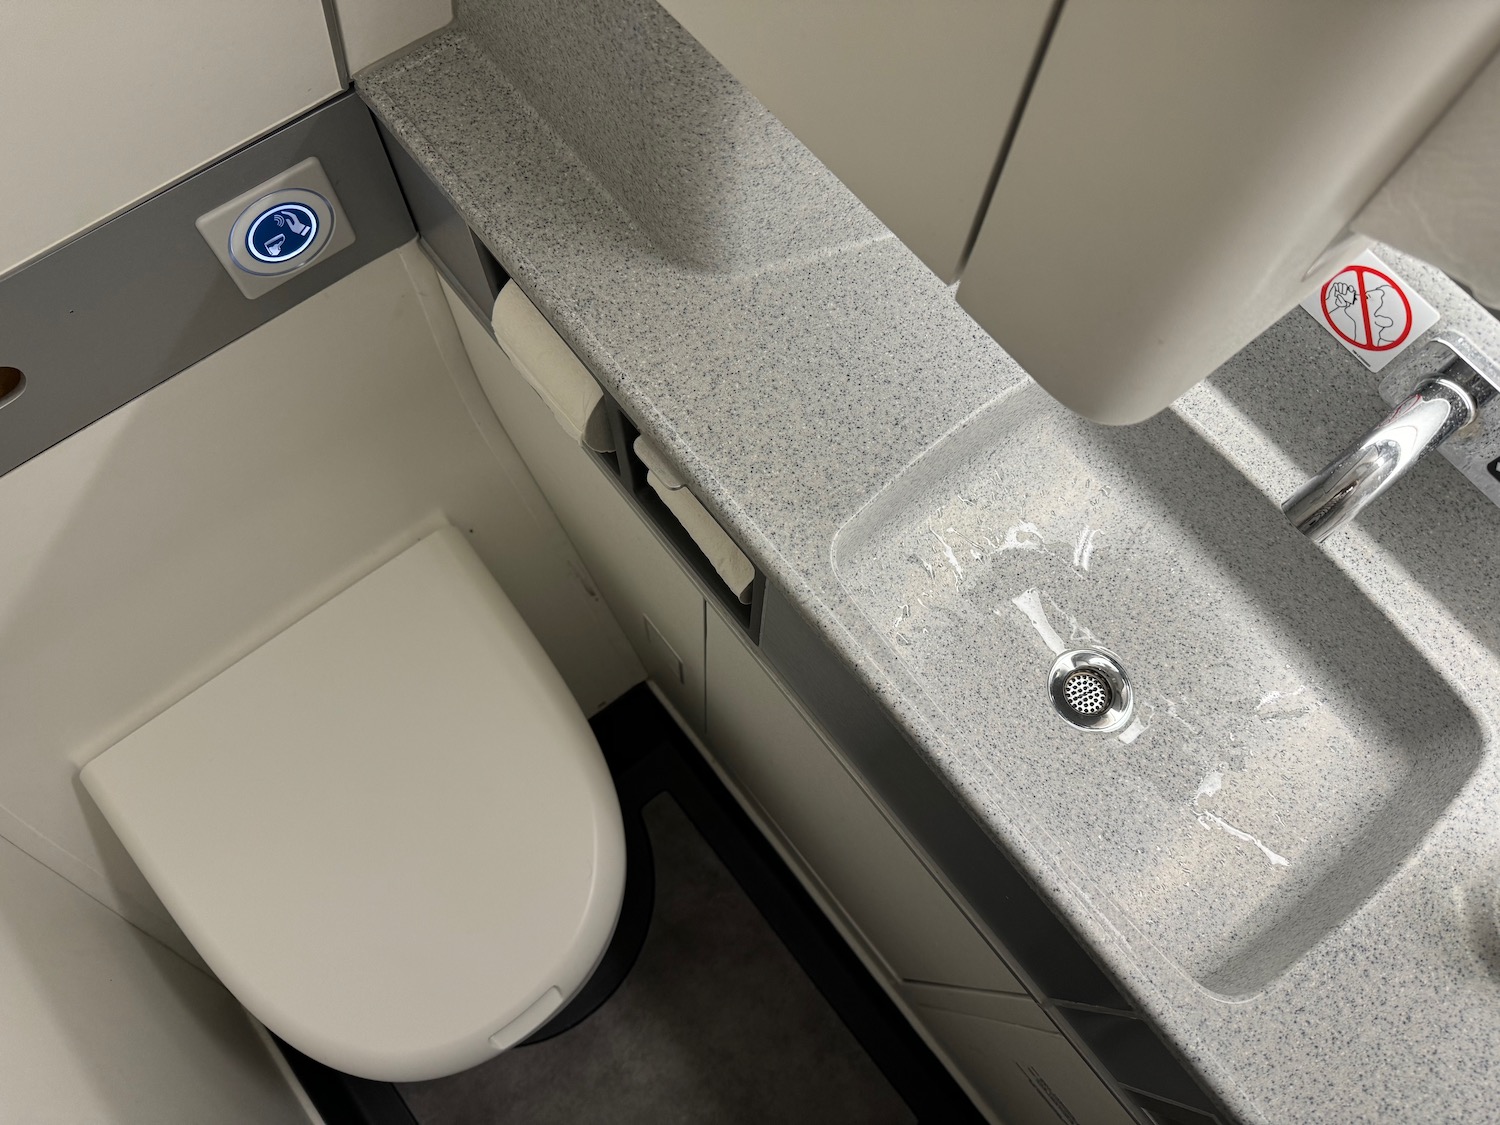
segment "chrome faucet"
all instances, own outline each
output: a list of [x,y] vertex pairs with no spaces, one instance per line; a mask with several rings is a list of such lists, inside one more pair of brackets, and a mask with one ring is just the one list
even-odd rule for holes
[[1485,372],[1491,365],[1476,356],[1467,340],[1450,333],[1436,339],[1442,358],[1436,370],[1419,381],[1393,412],[1286,500],[1280,507],[1298,530],[1320,542],[1350,520],[1409,471],[1419,459],[1479,418],[1480,410],[1497,394],[1497,386]]

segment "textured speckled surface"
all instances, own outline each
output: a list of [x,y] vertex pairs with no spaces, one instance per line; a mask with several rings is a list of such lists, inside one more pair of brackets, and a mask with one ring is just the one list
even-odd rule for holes
[[[1087,872],[1115,909],[1201,985],[1228,998],[1251,997],[1363,904],[1433,824],[1480,761],[1483,736],[1461,701],[1336,565],[1302,536],[1214,448],[1171,411],[1133,427],[1103,428],[1083,422],[1029,383],[1008,394],[907,472],[839,533],[834,550],[838,576],[960,742],[990,763],[1031,836],[1046,837]],[[1046,690],[1048,668],[1062,646],[1112,651],[1131,675],[1137,721],[1115,737],[1073,730],[1052,713]],[[1025,753],[1014,752],[1017,731],[1027,731]]]
[[[367,98],[448,192],[504,264],[736,538],[862,676],[923,751],[1233,1110],[1253,1122],[1476,1122],[1500,1116],[1500,772],[1494,754],[1500,621],[1490,563],[1500,555],[1500,513],[1440,458],[1424,464],[1324,549],[1285,535],[1274,505],[1385,411],[1372,378],[1302,311],[1296,309],[1159,421],[1165,466],[1151,467],[1152,444],[1060,420],[1047,447],[1028,429],[1008,463],[1055,512],[1068,508],[1067,473],[1086,511],[1097,486],[1116,483],[1122,526],[1136,520],[1142,553],[1130,561],[1101,534],[1092,558],[1121,570],[1106,630],[1121,649],[1134,619],[1158,649],[1179,629],[1184,650],[1271,673],[1290,662],[1335,719],[1326,736],[1349,759],[1319,759],[1311,730],[1278,776],[1274,738],[1249,756],[1181,743],[1063,743],[1031,697],[1022,704],[982,677],[982,656],[1029,644],[1017,682],[1046,663],[1017,614],[1003,643],[958,611],[914,665],[886,604],[914,574],[870,564],[899,532],[864,508],[919,458],[906,479],[956,480],[935,466],[959,445],[923,452],[1007,391],[1034,396],[1017,366],[969,320],[934,276],[860,212],[839,185],[658,17],[631,0],[557,16],[530,4],[458,4],[476,31],[452,30],[360,79]],[[1163,803],[1102,797],[1106,785],[1177,787],[1180,816],[1197,804],[1232,825],[1242,799],[1270,837],[1278,785],[1303,843],[1276,841],[1286,867],[1211,823],[1162,824]],[[1389,257],[1453,326],[1500,352],[1500,327],[1434,270]],[[747,149],[673,137],[711,122],[685,91],[708,89],[732,103],[734,128],[760,139]],[[1012,613],[1010,554],[992,552],[975,607]],[[651,110],[641,138],[610,104],[612,83],[629,82]],[[697,211],[672,199],[669,180],[682,172],[725,189]],[[1037,587],[1071,568],[1080,528],[1057,526],[1051,569],[1028,583]],[[1269,603],[1283,612],[1260,652],[1236,632]],[[1173,674],[1169,656],[1141,647],[1131,672],[1145,683]],[[966,430],[1006,441],[1003,405],[974,417]],[[1197,617],[1170,613],[1185,597],[1220,633],[1196,638]],[[1223,502],[1181,506],[1193,481]],[[1213,904],[1239,899],[1239,917],[1209,921]],[[1259,682],[1232,690],[1252,705],[1272,689]],[[1157,845],[1194,870],[1151,863]],[[1090,763],[1091,745],[1114,756],[1108,769]],[[1274,722],[1327,722],[1295,709]],[[673,164],[731,162],[696,174]],[[1329,668],[1328,645],[1356,670]],[[957,501],[963,488],[910,501]],[[1088,826],[1115,846],[1081,842]],[[1316,875],[1339,873],[1320,897]],[[1219,793],[1197,795],[1219,771]],[[1391,751],[1361,739],[1373,728]],[[1024,499],[998,489],[985,502]],[[1167,561],[1179,533],[1186,553]]]
[[657,247],[678,263],[739,273],[885,235],[884,229],[801,145],[787,145],[783,129],[660,6],[581,0],[559,5],[555,0],[457,0],[457,17],[474,41],[578,155]]

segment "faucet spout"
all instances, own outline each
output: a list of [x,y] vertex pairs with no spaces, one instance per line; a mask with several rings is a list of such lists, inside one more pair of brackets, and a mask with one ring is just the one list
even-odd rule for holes
[[1391,414],[1284,502],[1281,508],[1297,529],[1319,543],[1350,520],[1409,471],[1420,458],[1476,418],[1479,406],[1494,393],[1487,383],[1463,378],[1464,374],[1478,375],[1457,359],[1437,377],[1423,380]]

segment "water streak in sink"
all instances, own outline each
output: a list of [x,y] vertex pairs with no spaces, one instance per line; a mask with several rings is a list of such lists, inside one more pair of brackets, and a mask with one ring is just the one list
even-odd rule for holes
[[[1185,970],[1215,992],[1238,997],[1259,991],[1370,897],[1415,848],[1477,764],[1483,747],[1478,725],[1450,687],[1333,562],[1286,524],[1273,504],[1171,412],[1129,428],[1100,428],[1072,416],[1028,384],[988,408],[909,467],[838,534],[833,557],[840,580],[962,742],[982,755],[1016,807],[1051,838],[1075,867]],[[1047,702],[1046,675],[1056,648],[1092,644],[1117,652],[1133,680],[1140,723],[1117,737],[1079,731],[1062,724]]]

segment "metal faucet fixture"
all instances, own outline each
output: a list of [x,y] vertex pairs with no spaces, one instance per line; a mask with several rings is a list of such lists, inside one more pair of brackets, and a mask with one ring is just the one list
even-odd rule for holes
[[1456,334],[1445,334],[1434,341],[1439,360],[1389,415],[1283,503],[1281,508],[1299,531],[1320,542],[1350,520],[1409,471],[1420,458],[1478,419],[1482,408],[1498,393],[1489,373],[1494,367],[1474,350],[1472,344]]

